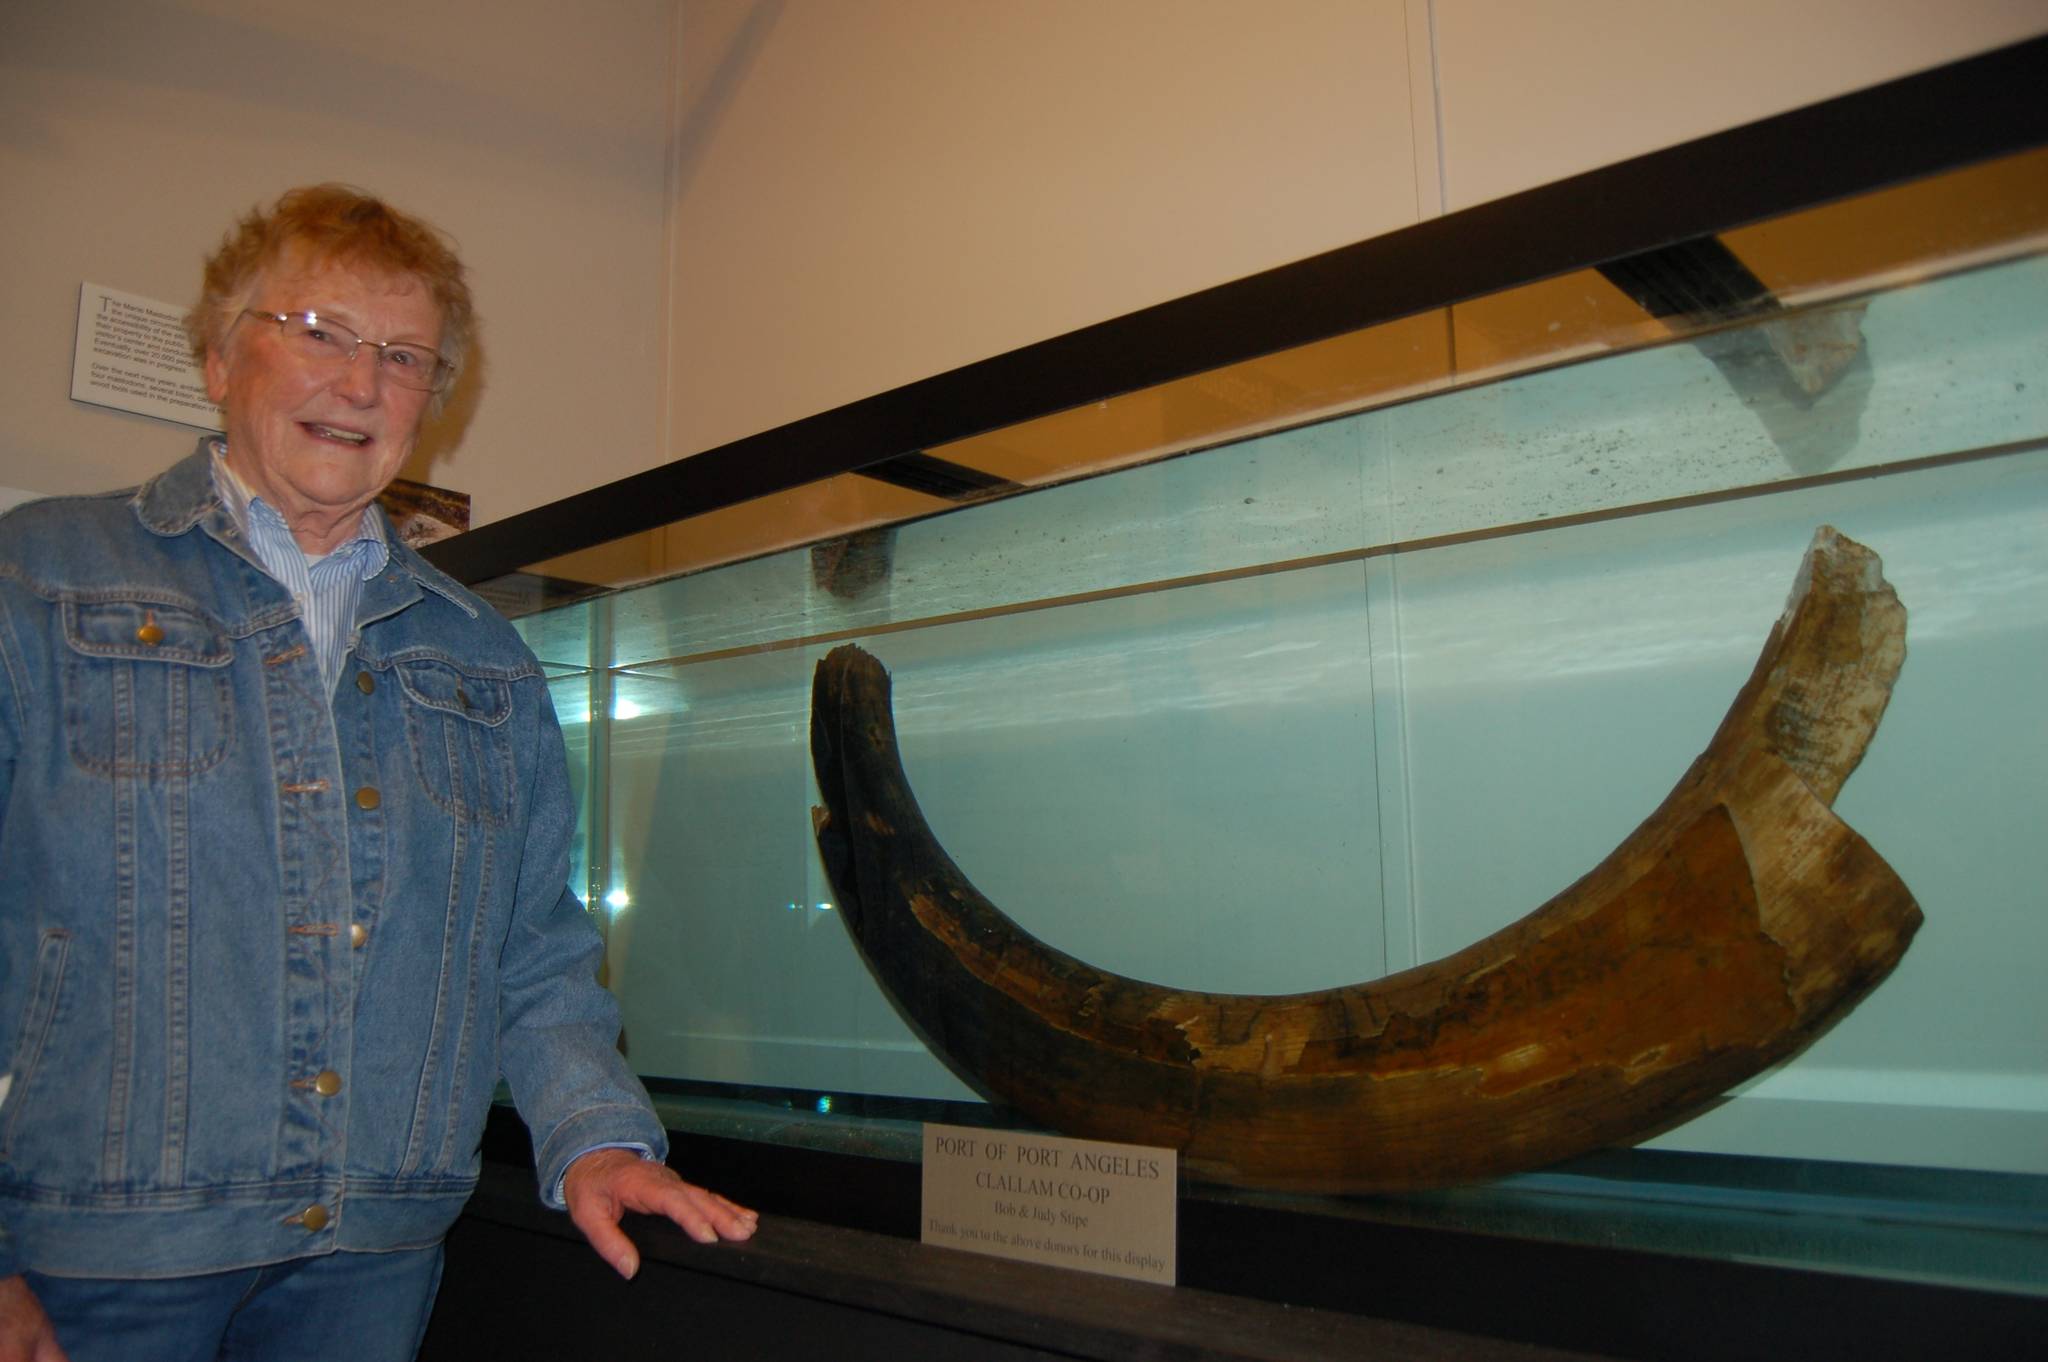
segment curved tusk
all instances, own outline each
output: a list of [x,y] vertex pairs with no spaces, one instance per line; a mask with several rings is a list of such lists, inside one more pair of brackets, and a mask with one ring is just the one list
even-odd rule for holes
[[1376,981],[1289,996],[1184,992],[1100,971],[1030,936],[977,891],[932,836],[905,777],[895,741],[887,672],[862,649],[843,645],[818,664],[814,680],[811,751],[825,807],[813,811],[818,843],[847,925],[871,969],[934,1049],[973,1082],[1049,1128],[1075,1136],[1178,1148],[1191,1175],[1247,1186],[1357,1192],[1443,1185],[1518,1171],[1654,1133],[1810,1042],[1886,976],[1904,954],[1922,915],[1896,874],[1829,806],[1871,740],[1904,656],[1904,612],[1871,551],[1823,526],[1806,555],[1791,601],[1715,737],[1659,808],[1590,873],[1521,920],[1453,955]]

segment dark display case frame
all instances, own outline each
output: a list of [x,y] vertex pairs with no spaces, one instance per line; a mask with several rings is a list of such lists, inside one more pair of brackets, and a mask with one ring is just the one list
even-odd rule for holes
[[[676,461],[432,546],[428,555],[460,579],[481,584],[546,559],[851,472],[969,500],[1006,491],[926,453],[956,440],[1578,269],[1596,268],[1624,287],[1639,264],[1705,259],[1718,234],[1778,215],[2048,145],[2048,39],[2043,37],[1443,217],[989,359]],[[2048,1297],[1571,1243],[1341,1214],[1303,1197],[1183,1193],[1180,1282],[1191,1291],[1444,1330],[1442,1338],[1387,1337],[1388,1355],[1498,1356],[1500,1341],[1628,1357],[2018,1356],[2048,1335]],[[705,1251],[643,1224],[651,1256],[688,1272],[833,1301],[841,1308],[1072,1356],[1292,1356],[1317,1356],[1310,1341],[1261,1352],[1219,1336],[1212,1345],[1143,1334],[1143,1309],[1123,1333],[1067,1316],[1056,1292],[1031,1307],[1044,1329],[983,1326],[990,1304],[956,1282],[918,1294],[861,1288],[860,1250],[828,1242]],[[695,1133],[680,1141],[678,1169],[780,1217],[900,1240],[917,1237],[918,1168],[898,1159]],[[453,1260],[439,1340],[489,1329],[488,1285],[560,1253],[567,1225],[532,1206],[530,1179],[508,1175],[531,1158],[515,1118],[501,1110],[486,1141],[490,1174],[455,1242],[474,1250]],[[1723,275],[1709,281],[1695,304],[1753,310],[1761,285]],[[1100,1296],[1149,1288],[1108,1286],[1073,1293],[1077,1309],[1115,1312]],[[974,1264],[967,1273],[1002,1274],[1007,1266]]]
[[427,552],[437,565],[468,584],[503,576],[535,562],[851,471],[889,477],[889,464],[968,437],[1271,353],[1569,272],[1638,258],[1776,216],[2048,144],[2048,104],[2038,93],[2048,72],[2048,38],[2041,38],[1512,195],[1107,321],[696,453],[443,541]]

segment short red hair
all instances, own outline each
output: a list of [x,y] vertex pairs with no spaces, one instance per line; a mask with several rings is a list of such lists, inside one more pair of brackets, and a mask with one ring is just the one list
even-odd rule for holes
[[[463,267],[444,232],[351,186],[329,183],[287,190],[270,210],[251,209],[205,262],[201,300],[185,317],[185,328],[200,359],[222,347],[229,330],[253,296],[263,271],[279,263],[292,250],[302,251],[309,261],[362,266],[416,278],[429,289],[442,318],[440,352],[460,368],[473,337],[475,314]],[[436,410],[446,394],[436,394]]]

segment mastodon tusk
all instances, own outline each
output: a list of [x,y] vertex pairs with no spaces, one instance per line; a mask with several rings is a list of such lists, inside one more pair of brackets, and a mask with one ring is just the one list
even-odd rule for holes
[[1869,550],[1823,526],[1804,559],[1791,601],[1715,737],[1659,808],[1589,874],[1521,920],[1449,957],[1372,982],[1288,996],[1185,992],[1100,971],[1032,937],[981,895],[930,833],[897,754],[887,672],[862,649],[841,646],[819,664],[814,680],[811,750],[824,806],[814,813],[818,844],[848,926],[874,974],[935,1049],[971,1080],[1045,1126],[1073,1135],[1178,1148],[1193,1175],[1278,1189],[1369,1190],[1441,1185],[1537,1166],[1665,1127],[1814,1039],[1892,970],[1921,921],[1917,904],[1885,862],[1828,808],[1871,740],[1904,656],[1904,612]]

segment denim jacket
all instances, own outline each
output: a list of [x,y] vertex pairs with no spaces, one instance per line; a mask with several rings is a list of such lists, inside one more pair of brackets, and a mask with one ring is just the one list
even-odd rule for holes
[[388,567],[364,586],[353,649],[333,694],[324,694],[296,604],[254,561],[216,498],[203,449],[135,492],[32,503],[0,517],[0,1063],[0,1277],[27,1267],[58,1275],[169,1276],[342,1250],[431,1244],[452,1224],[478,1176],[481,1130],[501,1074],[532,1131],[544,1198],[577,1152],[611,1141],[666,1148],[662,1127],[617,1051],[618,1010],[593,977],[599,939],[566,882],[575,815],[559,732],[538,663],[507,622],[394,539]]

